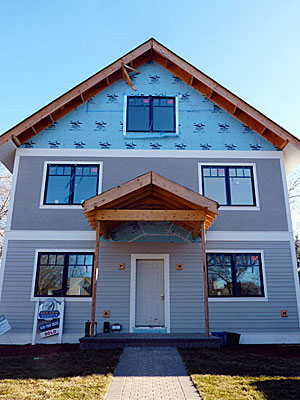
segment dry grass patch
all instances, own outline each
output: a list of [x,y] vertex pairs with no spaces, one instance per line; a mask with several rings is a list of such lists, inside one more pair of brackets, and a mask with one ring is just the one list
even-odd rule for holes
[[47,355],[35,357],[30,356],[14,357],[0,357],[0,399],[19,400],[63,400],[78,399],[83,400],[104,399],[108,387],[111,381],[113,373],[120,357],[121,351],[117,350],[109,350],[87,351],[81,352],[77,350],[73,352]]
[[294,358],[266,357],[262,355],[239,353],[238,350],[234,353],[230,353],[212,350],[190,349],[181,349],[180,352],[187,369],[203,400],[300,400],[300,359]]

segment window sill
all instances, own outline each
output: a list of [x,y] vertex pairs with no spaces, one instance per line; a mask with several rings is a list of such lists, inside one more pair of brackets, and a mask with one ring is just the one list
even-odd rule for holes
[[44,204],[39,206],[40,209],[72,209],[81,209],[82,211],[82,205],[67,205],[69,204],[64,205],[60,204],[54,205],[44,205]]
[[210,302],[264,302],[268,301],[268,298],[266,297],[243,297],[225,298],[227,297],[221,298],[214,298],[212,297],[207,299]]
[[258,206],[220,206],[219,210],[222,211],[260,211],[260,207]]
[[30,301],[34,301],[36,302],[40,300],[41,301],[45,301],[45,300],[50,298],[54,298],[59,301],[63,300],[66,302],[92,302],[92,297],[85,298],[83,297],[58,297],[55,296],[51,297],[32,297],[31,296]]

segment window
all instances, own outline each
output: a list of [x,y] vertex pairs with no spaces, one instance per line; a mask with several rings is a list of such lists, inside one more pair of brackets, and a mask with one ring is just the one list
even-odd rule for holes
[[35,296],[48,297],[54,296],[58,297],[71,296],[90,297],[92,294],[92,282],[93,260],[93,253],[39,253],[35,288]]
[[99,170],[99,165],[76,164],[48,164],[47,168],[46,185],[44,197],[44,204],[51,205],[61,204],[74,205],[78,204],[79,205],[85,200],[98,194]]
[[204,195],[217,201],[220,205],[227,206],[256,206],[255,193],[253,175],[253,167],[249,166],[202,166],[202,189]]
[[261,255],[259,254],[236,254],[208,253],[207,256],[208,280],[208,289],[210,297],[263,297],[264,295],[262,274]]
[[163,97],[141,96],[129,96],[127,99],[127,124],[126,128],[127,132],[176,132],[175,113],[175,97]]

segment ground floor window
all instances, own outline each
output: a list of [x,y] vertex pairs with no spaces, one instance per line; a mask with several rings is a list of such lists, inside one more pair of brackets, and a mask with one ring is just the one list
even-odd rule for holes
[[264,296],[262,270],[261,255],[254,253],[249,254],[215,253],[207,253],[208,280],[209,296],[212,297],[260,297]]
[[93,253],[39,253],[35,286],[35,296],[46,297],[54,296],[59,297],[70,296],[91,297],[92,292]]

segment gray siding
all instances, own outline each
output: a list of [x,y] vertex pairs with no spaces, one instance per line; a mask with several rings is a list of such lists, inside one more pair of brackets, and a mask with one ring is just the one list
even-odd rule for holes
[[[21,157],[12,219],[12,230],[90,230],[89,226],[80,209],[39,209],[42,180],[43,166],[44,161],[67,161],[68,157]],[[248,159],[248,163],[256,163],[257,169],[260,206],[260,211],[221,211],[211,229],[223,231],[261,231],[282,231],[287,230],[287,219],[283,191],[280,163],[278,159]],[[198,162],[228,162],[229,160],[204,159],[146,158],[105,158],[101,159],[97,158],[81,158],[80,161],[103,161],[103,191],[110,189],[148,171],[152,170],[192,189],[197,192],[199,188],[198,177]],[[240,159],[229,159],[233,163],[240,163]],[[71,162],[80,157],[70,157]]]
[[[129,331],[130,295],[130,258],[132,253],[159,253],[170,254],[170,306],[171,332],[204,332],[204,326],[201,257],[200,244],[120,243],[101,243],[99,267],[100,271],[97,292],[97,304],[96,317],[101,332],[103,321],[102,314],[103,310],[109,310],[111,315],[108,321],[122,323],[125,332]],[[211,327],[212,331],[229,330],[245,333],[279,333],[300,331],[297,312],[295,288],[289,242],[262,242],[258,243],[238,242],[208,242],[207,249],[249,249],[264,250],[268,295],[269,301],[243,301],[209,303]],[[35,249],[91,249],[95,244],[91,241],[9,241],[4,277],[4,283],[1,304],[1,312],[5,314],[12,326],[12,333],[30,333],[32,329],[35,302],[30,301]],[[90,318],[91,302],[77,301],[65,303],[64,333],[83,335],[85,321]],[[289,313],[288,318],[281,318],[280,313],[281,309],[287,309]],[[118,270],[118,263],[126,263],[125,271]],[[176,271],[176,263],[183,263],[183,271]]]

